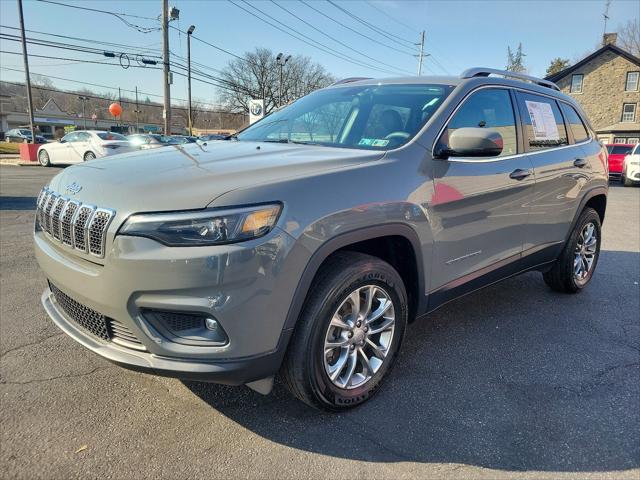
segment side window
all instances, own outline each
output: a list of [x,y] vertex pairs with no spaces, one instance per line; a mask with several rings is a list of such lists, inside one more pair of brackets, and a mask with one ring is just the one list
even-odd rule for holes
[[77,139],[77,135],[79,135],[75,132],[72,132],[66,135],[62,138],[62,142],[66,142],[65,143],[78,141]]
[[450,121],[441,141],[447,141],[449,135],[458,128],[485,128],[499,133],[503,141],[503,149],[499,157],[517,154],[517,137],[514,111],[509,91],[505,89],[492,88],[479,90],[466,99]]
[[77,135],[77,140],[75,141],[83,142],[87,142],[91,140],[91,136],[89,133],[85,132],[79,132]]
[[568,138],[563,118],[556,101],[550,98],[538,95],[518,92],[518,100],[520,108],[525,140],[525,145],[528,145],[530,151],[536,151],[568,145]]
[[588,140],[589,134],[586,128],[579,115],[573,107],[565,103],[561,103],[561,107],[567,123],[569,128],[573,135],[574,143],[579,143]]

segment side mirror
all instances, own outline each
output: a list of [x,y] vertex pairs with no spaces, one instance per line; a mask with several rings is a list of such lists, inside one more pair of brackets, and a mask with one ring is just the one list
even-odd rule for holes
[[437,158],[445,159],[451,157],[495,157],[502,153],[504,144],[502,136],[495,130],[484,128],[469,127],[454,129],[449,135],[448,145],[441,145],[436,153]]

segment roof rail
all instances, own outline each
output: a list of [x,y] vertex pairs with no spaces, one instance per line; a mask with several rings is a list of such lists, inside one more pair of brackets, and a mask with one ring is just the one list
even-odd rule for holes
[[487,77],[490,75],[499,75],[508,78],[512,78],[530,82],[545,87],[560,91],[560,88],[553,82],[528,75],[504,70],[476,67],[477,68],[466,69],[459,77],[464,79],[478,77]]
[[371,77],[350,77],[348,78],[342,79],[335,82],[330,86],[333,86],[343,84],[351,83],[363,80],[369,80],[373,78]]

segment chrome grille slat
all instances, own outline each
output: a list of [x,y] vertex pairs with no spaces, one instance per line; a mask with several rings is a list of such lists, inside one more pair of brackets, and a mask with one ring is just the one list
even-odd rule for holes
[[52,191],[48,187],[44,187],[38,195],[36,209],[36,225],[53,239],[71,248],[102,259],[105,255],[107,229],[115,216],[115,211],[86,204],[62,196]]
[[55,239],[59,240],[61,239],[60,222],[60,216],[64,207],[66,206],[68,199],[64,197],[59,197],[55,203],[51,215],[51,234]]
[[80,203],[76,201],[69,201],[61,213],[60,218],[60,233],[61,231],[60,239],[62,243],[69,246],[73,248],[74,246],[72,231],[72,220],[78,207]]

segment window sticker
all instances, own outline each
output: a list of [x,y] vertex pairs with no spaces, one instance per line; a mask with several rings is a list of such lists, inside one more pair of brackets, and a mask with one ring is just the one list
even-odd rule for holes
[[362,138],[358,143],[358,145],[363,146],[384,147],[388,145],[390,140],[382,139],[366,138]]
[[553,112],[551,104],[543,102],[538,102],[526,100],[525,101],[533,129],[535,140],[559,140],[560,138],[558,129]]

